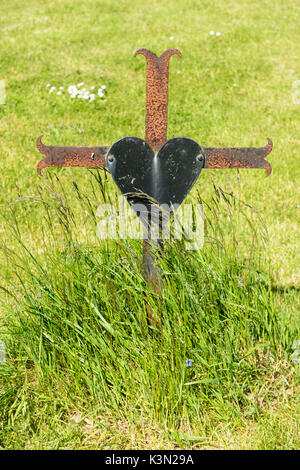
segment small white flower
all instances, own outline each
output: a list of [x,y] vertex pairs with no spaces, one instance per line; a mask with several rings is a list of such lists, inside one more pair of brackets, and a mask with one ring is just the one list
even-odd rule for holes
[[59,89],[62,90],[65,88],[62,86],[60,86]]
[[103,85],[102,84],[101,89],[106,89],[106,87],[107,86]]
[[79,82],[81,83],[77,84],[77,87],[80,87],[84,85],[84,82]]
[[50,86],[49,82],[46,86],[46,87],[50,87]]
[[173,40],[174,40],[174,37],[172,36],[168,39]]
[[233,86],[236,87],[239,85],[235,83],[234,82]]
[[210,35],[214,35],[215,33],[212,29],[209,33]]
[[72,85],[68,87],[68,93],[70,94],[71,98],[74,98],[77,94],[78,96],[79,91],[75,85]]
[[94,101],[95,99],[95,94],[90,94],[90,98],[89,96],[90,100],[90,101]]
[[90,88],[92,91],[95,87],[96,86],[91,86]]
[[217,31],[216,36],[220,36],[221,34],[222,33],[218,32]]
[[61,95],[62,93],[63,92],[59,91],[58,90],[57,95]]

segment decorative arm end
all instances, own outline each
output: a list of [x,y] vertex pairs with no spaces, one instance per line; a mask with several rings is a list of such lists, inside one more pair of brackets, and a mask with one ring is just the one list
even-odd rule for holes
[[271,174],[272,170],[270,163],[265,160],[265,157],[272,151],[273,145],[272,141],[268,138],[268,143],[265,147],[251,148],[204,148],[205,158],[205,168],[211,169],[214,168],[260,168],[266,170],[266,178]]
[[88,147],[54,146],[47,146],[42,143],[42,136],[39,136],[36,142],[36,145],[40,153],[44,154],[46,157],[39,162],[37,166],[37,171],[40,176],[43,168],[48,167],[76,167],[99,168],[103,168],[105,165],[105,158],[109,148],[108,146],[100,147]]

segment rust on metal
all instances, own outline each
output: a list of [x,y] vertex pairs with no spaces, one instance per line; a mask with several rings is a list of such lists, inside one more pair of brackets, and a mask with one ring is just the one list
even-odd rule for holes
[[[146,83],[146,118],[145,139],[156,156],[167,140],[168,90],[169,60],[172,55],[182,56],[180,51],[176,49],[169,49],[162,53],[159,57],[148,49],[140,49],[135,52],[135,56],[142,54],[146,59],[147,64]],[[41,135],[37,140],[37,148],[46,157],[37,164],[37,169],[39,176],[44,167],[77,167],[102,168],[106,166],[106,157],[108,157],[107,167],[110,171],[109,158],[114,159],[109,150],[115,148],[116,142],[111,147],[107,146],[98,147],[50,146],[43,144]],[[272,142],[269,138],[266,147],[250,148],[202,148],[204,155],[199,151],[199,161],[205,169],[219,168],[261,168],[266,170],[266,176],[270,176],[272,169],[270,163],[264,159],[272,150]],[[153,240],[148,236],[144,239],[143,248],[143,275],[148,284],[161,300],[162,294],[162,283],[158,263],[163,241]],[[146,304],[149,322],[154,326],[159,327],[159,320],[148,303]],[[175,160],[176,151],[171,151],[169,160],[164,158],[163,163],[169,165],[171,170]],[[159,191],[158,184],[163,171],[157,176],[153,169],[152,174],[156,175],[152,182],[155,187],[155,191]],[[130,166],[134,169],[141,164],[138,159]],[[187,165],[187,158],[180,158],[177,163],[184,161]],[[142,153],[138,152],[133,154],[133,160]],[[125,160],[124,167],[128,170],[128,160]],[[136,175],[133,174],[130,180],[132,185]],[[155,158],[151,157],[148,163],[153,164]],[[145,169],[147,161],[142,157],[143,164]],[[175,138],[179,142],[187,138]],[[182,183],[181,173],[178,180]],[[122,151],[122,158],[126,156]],[[162,183],[162,190],[166,189]],[[158,165],[154,168],[162,168]],[[160,163],[159,157],[156,162]]]
[[233,148],[203,148],[205,156],[205,168],[211,169],[214,168],[260,168],[266,170],[266,177],[270,175],[272,170],[271,164],[264,159],[272,150],[273,146],[272,140],[268,139],[268,143],[265,147]]
[[[175,54],[181,57],[181,52],[176,49],[169,49],[162,53],[160,57],[151,51],[146,49],[140,49],[135,52],[135,56],[141,54],[145,56],[147,63],[146,96],[146,140],[155,153],[158,151],[166,141],[167,135],[168,93],[168,84],[169,62],[171,56]],[[102,168],[106,165],[105,160],[107,154],[110,146],[94,147],[54,146],[48,146],[43,144],[40,136],[37,140],[37,148],[46,157],[38,163],[37,170],[40,176],[43,168],[48,167],[77,167]],[[266,170],[266,176],[270,176],[272,169],[271,164],[264,159],[272,150],[272,141],[268,138],[268,143],[265,147],[251,148],[203,148],[205,155],[205,168],[209,169],[214,168],[262,168]]]
[[145,139],[153,150],[154,151],[158,151],[165,142],[167,138],[167,126],[168,104],[168,85],[169,63],[170,57],[175,54],[181,58],[182,56],[180,51],[176,49],[169,49],[162,53],[159,57],[148,49],[140,49],[135,52],[135,56],[141,54],[145,56],[147,63],[146,94],[146,122]]
[[105,158],[109,148],[108,146],[100,147],[87,147],[65,146],[48,146],[42,143],[42,135],[37,140],[36,145],[39,151],[46,156],[46,157],[37,164],[37,173],[40,175],[43,168],[48,167],[80,167],[97,168],[105,166]]

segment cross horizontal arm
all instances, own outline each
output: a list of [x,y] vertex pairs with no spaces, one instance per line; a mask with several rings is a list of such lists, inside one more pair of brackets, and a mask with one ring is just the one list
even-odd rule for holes
[[273,145],[271,140],[268,138],[268,143],[265,147],[241,148],[203,148],[205,156],[205,168],[211,169],[218,168],[261,168],[266,170],[266,177],[271,174],[272,168],[269,162],[264,159],[272,150]]
[[100,168],[105,166],[105,158],[110,146],[96,147],[87,147],[65,146],[47,146],[42,143],[42,135],[37,140],[36,145],[39,151],[47,156],[37,164],[37,173],[40,175],[43,168],[48,167],[77,167]]
[[[37,147],[40,152],[47,156],[39,162],[37,166],[37,171],[41,176],[41,170],[46,167],[75,167],[102,168],[106,166],[105,159],[110,146],[92,147],[58,146],[48,146],[43,144],[40,136],[37,140]],[[265,147],[243,148],[212,148],[214,147],[203,148],[205,156],[205,164],[204,168],[208,169],[247,168],[260,168],[266,170],[266,176],[270,176],[272,169],[271,164],[264,159],[271,151],[273,146],[272,141],[268,138],[268,143]]]

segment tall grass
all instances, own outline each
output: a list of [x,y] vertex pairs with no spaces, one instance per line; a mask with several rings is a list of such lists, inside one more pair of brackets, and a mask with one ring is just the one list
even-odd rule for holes
[[[20,198],[3,213],[7,226],[20,248],[14,251],[7,246],[3,248],[10,270],[2,284],[6,294],[2,307],[6,312],[2,319],[1,336],[6,342],[8,361],[0,370],[2,385],[2,425],[9,430],[21,419],[26,419],[30,435],[35,434],[45,419],[62,420],[74,410],[135,420],[144,419],[165,429],[174,430],[198,428],[209,416],[215,423],[250,418],[257,421],[264,411],[264,404],[272,401],[293,374],[293,365],[287,361],[293,339],[297,339],[297,332],[280,313],[265,259],[263,241],[266,236],[263,224],[258,214],[235,195],[215,185],[215,195],[208,205],[194,193],[193,199],[205,205],[206,243],[201,251],[187,251],[181,241],[166,241],[161,262],[163,293],[161,328],[147,325],[146,302],[154,309],[158,308],[159,298],[147,288],[141,273],[141,244],[137,241],[97,241],[95,235],[97,196],[101,191],[103,200],[114,200],[115,193],[108,193],[105,173],[93,172],[90,189],[80,188],[74,179],[72,198],[66,195],[57,176],[39,188],[38,194],[28,199]],[[40,229],[42,239],[36,249],[28,250],[17,224],[36,203],[44,206]],[[73,213],[71,199],[77,197],[82,211]],[[43,408],[43,417],[37,413],[39,407]],[[177,436],[178,445],[184,445]],[[187,366],[187,359],[194,361]]]

